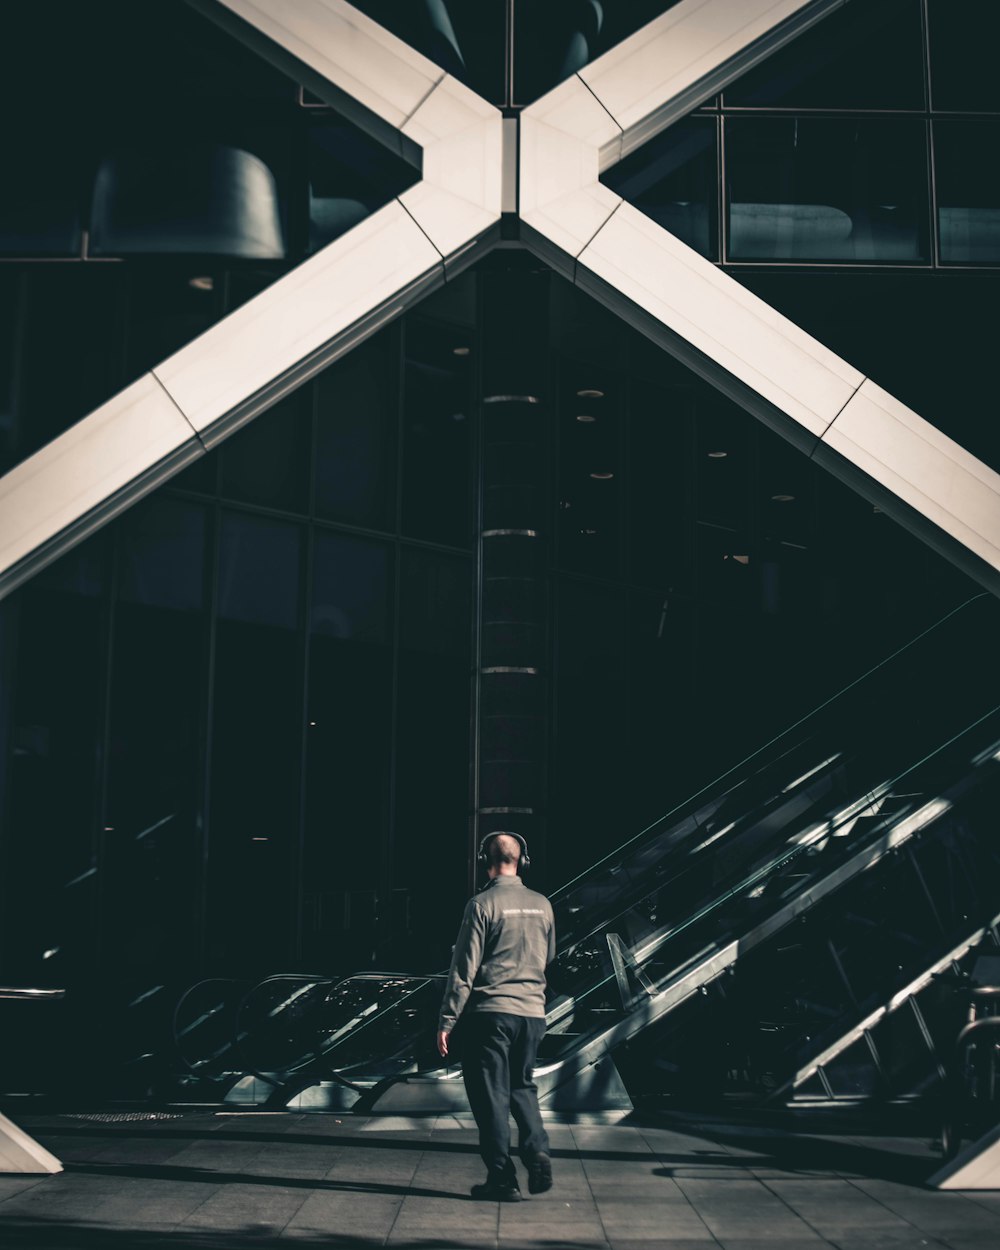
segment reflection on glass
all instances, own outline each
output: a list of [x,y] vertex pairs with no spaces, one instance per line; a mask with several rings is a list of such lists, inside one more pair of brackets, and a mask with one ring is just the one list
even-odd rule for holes
[[127,378],[131,380],[158,364],[166,357],[185,345],[221,317],[225,306],[222,274],[212,268],[194,275],[195,282],[189,274],[172,269],[168,271],[130,267],[127,325],[125,329]]
[[696,394],[695,427],[696,511],[699,520],[732,528],[745,526],[749,514],[752,436],[754,432],[752,418],[736,406],[703,387]]
[[392,683],[391,577],[392,553],[389,546],[318,530],[315,537],[309,627],[310,646],[307,703],[304,877],[307,956],[319,966],[364,966],[372,963],[378,943],[374,902],[382,887],[390,818],[390,766]]
[[[619,572],[624,488],[621,452],[622,434],[620,380],[615,376],[612,381],[602,378],[601,397],[580,397],[571,392],[563,395],[559,423],[558,566],[564,570],[609,576]],[[570,378],[579,372],[578,367],[567,366],[566,373]]]
[[418,172],[387,149],[381,147],[355,127],[334,117],[308,128],[308,190],[309,202],[308,251],[315,251],[335,239],[419,179]]
[[940,251],[941,261],[947,263],[994,263],[1000,260],[1000,170],[997,157],[1000,152],[1000,120],[987,119],[935,120],[933,129]]
[[282,221],[283,211],[274,170],[253,152],[237,146],[176,135],[158,140],[146,134],[141,145],[125,147],[102,160],[95,179],[90,216],[91,250],[94,255],[154,254],[171,253],[230,256],[251,259],[282,259],[286,250]]
[[849,4],[825,17],[724,90],[725,107],[766,106],[801,108],[923,109],[924,87],[920,0],[868,0],[863,4]]
[[605,0],[514,0],[513,20],[514,32],[514,104],[527,105],[673,6],[679,0],[631,0],[629,4],[609,3]]
[[934,110],[965,111],[997,111],[1000,107],[1000,84],[996,70],[996,49],[1000,42],[1000,7],[992,0],[928,0],[928,35],[931,69],[931,97]]
[[502,105],[506,103],[505,37],[507,0],[477,0],[471,4],[456,0],[358,0],[355,6],[493,104]]
[[316,383],[317,432],[314,467],[316,513],[324,518],[380,529],[392,523],[395,510],[394,490],[398,407],[398,366],[399,336],[397,327],[390,327],[360,346],[322,373]]
[[411,314],[404,323],[405,365],[403,427],[403,531],[410,536],[461,546],[469,542],[470,516],[469,470],[471,442],[471,414],[472,340],[468,331]]
[[925,134],[923,122],[898,119],[831,119],[799,118],[728,118],[726,124],[729,195],[729,256],[733,259],[788,259],[913,262],[927,258],[927,200]]
[[718,256],[717,215],[716,121],[712,118],[692,117],[678,122],[610,170],[601,179],[628,202],[700,253],[713,259]]

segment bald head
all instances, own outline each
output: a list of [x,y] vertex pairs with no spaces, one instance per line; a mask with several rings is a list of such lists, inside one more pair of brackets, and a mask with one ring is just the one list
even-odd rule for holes
[[486,861],[490,875],[515,875],[522,852],[520,843],[511,835],[503,833],[490,839],[486,847]]

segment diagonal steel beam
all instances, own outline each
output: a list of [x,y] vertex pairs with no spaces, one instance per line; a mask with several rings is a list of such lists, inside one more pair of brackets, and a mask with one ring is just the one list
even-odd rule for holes
[[270,55],[350,111],[357,123],[422,167],[422,180],[118,394],[0,479],[0,597],[11,590],[433,289],[492,246],[501,216],[502,123],[499,111],[342,0],[214,0],[204,10],[267,50]]
[[520,207],[524,239],[538,254],[828,469],[994,592],[1000,594],[1000,476],[924,419],[600,183],[600,173],[838,5],[838,0],[684,0],[527,109],[521,119]]
[[[503,202],[511,203],[513,188],[500,185],[511,156],[498,111],[342,0],[194,0],[197,6],[281,63],[409,160],[424,159],[422,181],[136,382],[0,480],[0,597],[491,247]],[[1000,476],[601,184],[600,172],[832,10],[845,0],[684,0],[525,111],[520,122],[519,208],[524,240],[559,269],[992,589],[1000,592]]]

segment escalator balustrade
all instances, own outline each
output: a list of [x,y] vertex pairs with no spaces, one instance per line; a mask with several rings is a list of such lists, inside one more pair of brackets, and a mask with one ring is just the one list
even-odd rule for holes
[[[554,1092],[614,1051],[635,1090],[742,1086],[760,1097],[828,1082],[833,1090],[890,1089],[889,1074],[917,1088],[927,1076],[909,1040],[874,1046],[872,1030],[851,1033],[874,1014],[887,1039],[906,1017],[921,1037],[934,1033],[913,994],[904,993],[952,951],[956,961],[990,930],[1000,897],[990,806],[1000,789],[1000,661],[995,656],[1000,604],[978,595],[691,799],[552,894],[561,946],[550,974],[549,1030],[542,1053],[541,1085]],[[362,973],[333,983],[301,978],[301,993],[289,993],[293,980],[255,988],[241,1011],[239,1046],[249,1071],[263,1073],[276,1089],[331,1079],[365,1091],[366,1107],[399,1084],[453,1087],[455,1071],[441,1068],[431,1048],[441,977]],[[864,1074],[847,1075],[859,1044],[872,1059]],[[906,1013],[885,1004],[902,993]],[[902,1077],[907,1065],[921,1069],[920,1078]]]

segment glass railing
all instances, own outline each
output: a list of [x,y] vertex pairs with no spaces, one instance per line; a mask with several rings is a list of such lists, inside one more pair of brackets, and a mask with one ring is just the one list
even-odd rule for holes
[[822,820],[906,768],[951,735],[970,725],[1000,700],[1000,662],[995,641],[1000,635],[1000,604],[985,593],[967,601],[691,797],[624,842],[552,894],[562,959],[608,915],[630,913],[638,899],[654,900],[654,918],[643,925],[656,928],[655,918],[710,897],[795,831]]
[[[629,1038],[693,996],[818,903],[912,841],[944,837],[957,822],[964,828],[973,803],[981,810],[985,788],[995,798],[1000,789],[1000,703],[968,728],[948,737],[907,768],[890,775],[821,820],[795,824],[736,879],[693,907],[652,920],[661,904],[653,890],[628,913],[610,917],[557,961],[556,994],[549,1008],[549,1028],[540,1053],[542,1073],[579,1054],[596,1040],[613,1045]],[[371,1015],[323,1055],[325,1069],[366,1085],[441,1067],[432,1047],[441,986],[428,980],[401,1004]],[[1000,895],[1000,864],[986,854],[975,876],[994,904]],[[924,953],[914,951],[918,965]]]

